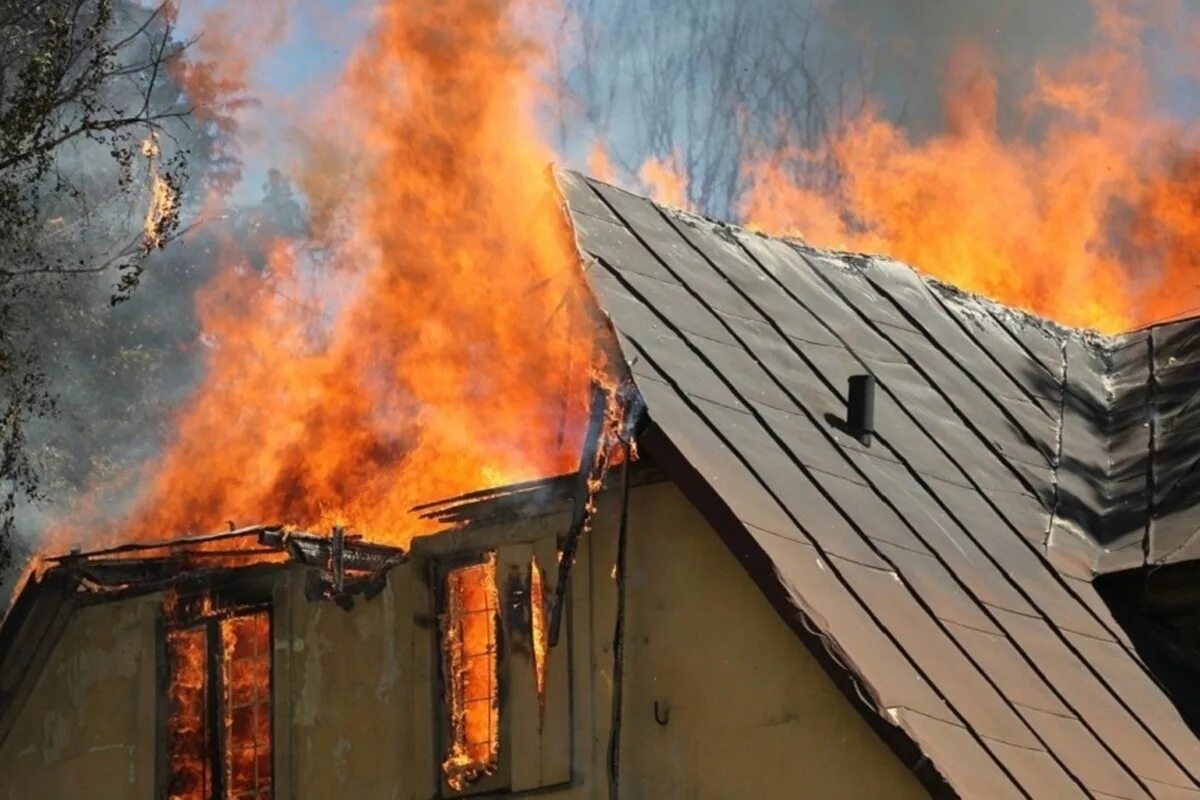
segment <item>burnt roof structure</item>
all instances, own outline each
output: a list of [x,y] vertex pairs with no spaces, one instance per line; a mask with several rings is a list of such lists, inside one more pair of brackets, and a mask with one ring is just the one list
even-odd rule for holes
[[[1154,581],[1167,581],[1181,619],[1196,619],[1187,566],[1200,555],[1200,449],[1189,446],[1200,426],[1198,323],[1167,324],[1109,339],[1069,330],[940,284],[888,259],[819,250],[677,212],[576,173],[558,172],[588,283],[611,322],[650,419],[640,445],[683,487],[780,611],[879,730],[931,787],[970,797],[1200,797],[1200,741],[1181,713],[1199,675],[1188,671],[1173,685],[1101,596],[1107,573],[1120,573],[1134,614],[1147,610]],[[869,446],[847,429],[847,381],[854,375],[874,375],[874,436]]]

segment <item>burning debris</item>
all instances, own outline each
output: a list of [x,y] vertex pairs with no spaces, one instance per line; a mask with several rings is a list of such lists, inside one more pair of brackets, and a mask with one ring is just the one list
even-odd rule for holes
[[167,233],[178,219],[180,208],[179,190],[167,179],[159,165],[161,151],[157,133],[153,133],[142,142],[142,155],[146,158],[149,181],[148,187],[149,201],[146,212],[143,227],[142,249],[146,252],[163,247]]

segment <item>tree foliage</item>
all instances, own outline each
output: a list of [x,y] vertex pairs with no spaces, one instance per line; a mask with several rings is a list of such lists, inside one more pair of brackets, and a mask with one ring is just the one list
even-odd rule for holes
[[[10,558],[18,503],[39,497],[42,474],[30,431],[35,422],[53,414],[60,397],[48,375],[75,339],[97,335],[110,321],[97,319],[93,309],[97,285],[104,287],[106,306],[128,300],[142,279],[147,260],[179,231],[182,191],[198,142],[203,152],[204,132],[191,129],[191,110],[178,70],[186,45],[175,37],[172,8],[167,4],[147,8],[132,0],[0,0],[0,569]],[[151,215],[146,206],[155,190],[164,199]]]

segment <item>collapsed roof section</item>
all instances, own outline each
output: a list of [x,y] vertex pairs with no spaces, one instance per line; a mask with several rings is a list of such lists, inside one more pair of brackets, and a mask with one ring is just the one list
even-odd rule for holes
[[[910,268],[885,259],[817,250],[687,215],[573,173],[558,174],[589,283],[612,324],[652,423],[640,443],[690,495],[798,632],[813,628],[880,717],[903,731],[959,795],[978,797],[1200,797],[1200,744],[1092,585],[1098,573],[1196,557],[1200,512],[1189,502],[1200,473],[1184,442],[1200,421],[1187,386],[1200,368],[1189,355],[1200,327],[1183,322],[1108,340],[1067,330],[922,278]],[[874,440],[869,447],[847,430],[847,382],[860,373],[876,378]]]

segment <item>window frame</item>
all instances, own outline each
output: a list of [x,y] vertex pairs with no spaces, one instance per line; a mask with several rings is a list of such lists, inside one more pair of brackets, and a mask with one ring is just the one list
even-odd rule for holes
[[468,797],[483,793],[506,793],[510,782],[510,774],[506,744],[509,740],[506,707],[506,686],[508,682],[508,648],[501,619],[503,602],[498,584],[495,588],[497,595],[497,611],[495,620],[497,703],[499,718],[498,730],[497,767],[493,773],[471,782],[459,791],[450,787],[442,768],[452,737],[452,722],[447,701],[448,687],[443,649],[442,615],[448,613],[447,578],[455,570],[484,563],[490,553],[499,553],[488,549],[458,553],[448,558],[439,559],[432,564],[435,620],[433,627],[433,648],[437,665],[434,684],[434,697],[437,704],[434,754],[437,758],[437,777],[440,797],[449,798]]
[[[532,660],[513,651],[520,643],[511,630],[506,610],[509,599],[506,583],[508,564],[525,564],[522,579],[527,579],[532,558],[536,557],[542,574],[544,596],[552,600],[557,579],[561,524],[552,518],[448,532],[413,540],[412,558],[421,564],[431,616],[424,639],[428,644],[431,669],[430,692],[427,702],[433,717],[430,748],[436,797],[447,799],[480,795],[497,796],[515,795],[573,784],[576,750],[572,688],[573,648],[572,589],[567,589],[561,638],[557,647],[546,650],[547,695],[544,711],[539,710]],[[489,553],[495,553],[498,612],[500,738],[497,771],[456,791],[450,787],[441,768],[449,742],[449,713],[446,708],[440,615],[445,608],[445,576],[451,569],[480,562]],[[554,757],[543,763],[545,746],[543,732],[556,739]],[[530,684],[517,692],[516,681]]]
[[179,590],[173,602],[174,611],[161,604],[157,622],[157,680],[156,727],[158,734],[156,761],[156,797],[162,800],[168,799],[172,772],[169,722],[170,718],[171,655],[169,637],[174,630],[203,628],[206,643],[205,672],[206,689],[205,724],[217,732],[206,743],[205,761],[213,778],[208,799],[224,798],[225,727],[222,721],[224,682],[221,639],[221,622],[231,618],[261,614],[266,615],[269,667],[268,714],[271,749],[271,783],[267,797],[272,800],[276,797],[279,775],[278,739],[276,725],[278,694],[278,667],[275,650],[277,621],[269,583],[251,579],[247,585],[221,588],[193,587]]

